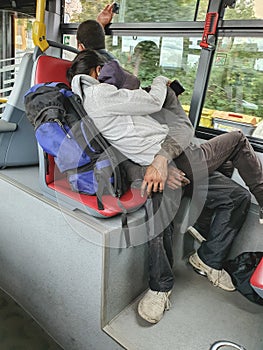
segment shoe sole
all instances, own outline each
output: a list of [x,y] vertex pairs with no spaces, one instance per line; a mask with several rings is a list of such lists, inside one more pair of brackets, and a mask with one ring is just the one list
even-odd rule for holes
[[189,262],[192,266],[195,272],[199,273],[198,274],[208,278],[209,281],[215,286],[219,287],[224,290],[229,292],[237,290],[236,289],[235,287],[230,289],[231,288],[227,288],[219,283],[218,285],[215,285],[209,278],[207,274],[208,273],[203,270],[201,270],[199,264],[197,266],[197,264],[193,259],[190,255]]
[[193,227],[189,227],[186,232],[188,233],[201,244],[203,242],[207,240]]

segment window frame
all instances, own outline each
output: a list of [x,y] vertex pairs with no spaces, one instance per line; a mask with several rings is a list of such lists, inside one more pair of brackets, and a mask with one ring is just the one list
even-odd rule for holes
[[[205,24],[205,21],[195,21],[187,21],[163,23],[159,22],[149,22],[145,23],[141,22],[131,23],[112,23],[110,27],[112,35],[121,36],[179,36],[186,33],[190,36],[194,36],[198,35],[202,36]],[[256,19],[254,20],[222,20],[222,13],[219,19],[217,31],[217,36],[256,37],[263,37],[263,20]],[[205,98],[205,94],[208,84],[210,74],[210,70],[205,72],[206,75],[201,99],[195,115],[190,115],[191,120],[196,129],[196,136],[204,139],[208,139],[225,132],[223,131],[198,126],[200,120]],[[61,37],[65,34],[76,34],[78,23],[61,23]],[[263,153],[263,139],[247,136],[256,151]],[[213,4],[209,11],[213,10],[213,6],[218,6],[222,9],[218,12],[224,11],[221,7],[225,0],[217,0],[217,5]],[[212,66],[212,59],[210,62],[210,69]],[[199,74],[201,69],[199,66],[198,68]],[[193,99],[191,99],[191,104],[192,106]]]

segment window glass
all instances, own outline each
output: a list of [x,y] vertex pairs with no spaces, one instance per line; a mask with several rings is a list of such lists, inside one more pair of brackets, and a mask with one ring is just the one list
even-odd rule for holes
[[0,118],[6,102],[12,90],[22,57],[26,52],[33,52],[34,46],[32,39],[32,24],[34,20],[33,18],[24,14],[16,12],[0,10],[0,82]]
[[[114,22],[164,22],[187,21],[193,21],[194,19],[197,0],[173,0],[175,1],[165,0],[161,1],[157,0],[146,0],[142,2],[141,0],[120,0],[116,2],[120,5],[119,14],[114,16]],[[71,23],[78,23],[88,19],[95,19],[97,15],[109,2],[104,0],[94,1],[71,0],[71,3],[65,2],[65,13],[66,15],[64,21],[67,21]],[[208,0],[201,0],[201,9],[198,18],[199,20],[203,20],[206,12]]]
[[[120,0],[116,2],[120,5],[119,14],[114,16],[114,22],[164,22],[187,21],[193,21],[194,19],[196,9],[196,5],[198,2],[197,21],[204,21],[208,5],[208,0],[200,0],[199,2],[195,0],[178,0],[172,1],[166,0],[162,1],[156,0],[146,0],[142,2],[138,0]],[[94,1],[68,0],[65,3],[65,8],[64,19],[65,23],[78,23],[90,18],[91,19],[95,19],[97,15],[105,5],[110,2],[103,0]],[[263,4],[262,0],[237,0],[234,8],[226,7],[224,19],[226,20],[257,19],[263,19]]]
[[233,9],[228,7],[226,8],[225,13],[224,20],[244,20],[259,19],[263,19],[263,4],[262,0],[236,0],[236,3],[234,8]]
[[166,76],[172,80],[178,79],[185,89],[185,91],[180,97],[181,103],[185,105],[188,110],[192,94],[196,72],[200,54],[200,48],[197,44],[200,39],[199,37],[162,37],[158,36],[154,37],[126,36],[122,37],[113,37],[112,41],[107,46],[110,51],[114,54],[125,68],[140,78],[142,88],[150,85],[154,77],[158,75],[162,75]]
[[[177,79],[185,87],[185,91],[180,97],[180,101],[188,113],[192,94],[201,48],[198,44],[200,37],[187,37],[133,36],[114,36],[106,38],[106,47],[119,61],[122,66],[140,78],[142,88],[150,85],[154,77],[160,75],[164,75],[172,80]],[[64,35],[64,42],[72,46],[76,46],[76,40],[74,35]],[[66,58],[72,59],[74,55],[66,53]]]
[[211,73],[203,111],[199,125],[226,131],[241,129],[246,135],[250,135],[263,138],[263,38],[227,37],[219,38],[218,47],[215,55]]

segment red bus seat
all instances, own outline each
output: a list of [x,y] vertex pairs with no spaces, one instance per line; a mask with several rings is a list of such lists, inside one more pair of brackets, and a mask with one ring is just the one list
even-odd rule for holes
[[[39,174],[40,184],[43,194],[50,198],[57,201],[61,204],[68,206],[73,210],[78,209],[82,210],[93,216],[104,217],[104,218],[114,216],[122,212],[122,210],[117,199],[109,195],[103,196],[104,211],[99,209],[98,210],[97,197],[89,195],[77,193],[72,191],[65,175],[60,173],[55,164],[54,158],[50,155],[46,156],[41,148],[39,146]],[[66,70],[71,66],[71,61],[66,60],[46,55],[43,55],[38,58],[35,64],[34,70],[34,84],[49,82],[63,82],[68,84],[66,77]],[[139,189],[131,189],[120,198],[121,203],[127,210],[141,207],[145,201],[146,198],[142,198]]]
[[250,279],[250,283],[252,287],[261,298],[263,298],[263,257],[260,262],[256,268]]

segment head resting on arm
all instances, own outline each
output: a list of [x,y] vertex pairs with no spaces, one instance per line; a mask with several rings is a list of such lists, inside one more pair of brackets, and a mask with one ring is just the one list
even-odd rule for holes
[[69,82],[70,83],[71,83],[74,76],[80,74],[84,74],[89,75],[96,79],[98,79],[99,74],[101,69],[106,62],[104,58],[98,53],[95,50],[87,49],[78,53],[72,62],[72,63],[71,67],[67,70],[67,78]]

